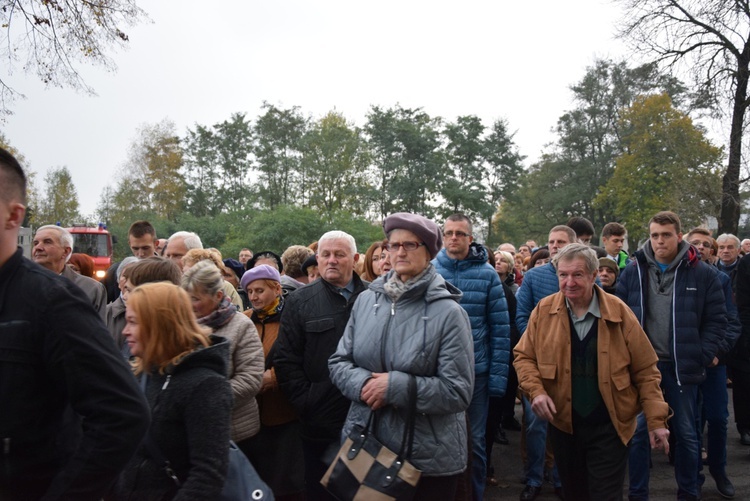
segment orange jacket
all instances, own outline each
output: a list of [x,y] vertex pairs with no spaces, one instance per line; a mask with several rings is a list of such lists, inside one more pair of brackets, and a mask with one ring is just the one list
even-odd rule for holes
[[[598,321],[598,362],[599,390],[612,422],[623,443],[627,445],[635,431],[637,414],[642,410],[646,413],[649,430],[665,428],[669,410],[659,386],[661,377],[656,364],[658,359],[646,335],[629,307],[615,296],[606,293],[596,285],[594,290],[598,296],[601,317]],[[570,320],[563,293],[559,292],[541,300],[531,314],[527,329],[514,350],[514,365],[518,374],[519,386],[530,401],[539,395],[546,394],[553,400],[557,413],[551,424],[565,433],[573,433],[572,413]]]

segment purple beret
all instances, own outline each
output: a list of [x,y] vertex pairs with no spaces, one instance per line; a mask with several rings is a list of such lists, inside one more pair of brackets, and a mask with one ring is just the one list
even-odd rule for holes
[[431,257],[434,258],[443,246],[442,233],[439,226],[432,221],[420,215],[402,212],[392,214],[384,220],[383,225],[386,236],[392,231],[398,229],[402,229],[407,230],[415,234],[425,245]]
[[278,282],[281,280],[279,272],[274,268],[268,265],[261,264],[245,272],[242,277],[240,283],[242,291],[246,289],[246,288],[251,282],[262,279],[272,280]]

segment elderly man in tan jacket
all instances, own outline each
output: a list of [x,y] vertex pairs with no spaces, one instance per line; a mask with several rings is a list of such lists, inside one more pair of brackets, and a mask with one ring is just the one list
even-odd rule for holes
[[636,416],[643,409],[648,421],[652,447],[668,450],[667,407],[660,389],[660,374],[656,366],[657,357],[638,321],[630,309],[617,297],[607,294],[595,284],[599,264],[594,251],[582,244],[571,244],[559,252],[554,261],[561,291],[541,300],[531,314],[527,329],[515,349],[515,366],[521,388],[530,401],[533,412],[551,423],[549,435],[557,462],[565,497],[571,500],[587,500],[622,499],[628,452],[628,444],[636,428]]

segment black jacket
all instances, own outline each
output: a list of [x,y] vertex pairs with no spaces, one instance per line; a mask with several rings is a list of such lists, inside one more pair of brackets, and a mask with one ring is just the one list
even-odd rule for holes
[[121,469],[127,463],[148,427],[148,407],[129,368],[118,352],[106,327],[82,291],[69,281],[24,258],[19,250],[0,269],[0,499],[100,499]]
[[231,389],[226,377],[228,367],[229,341],[219,336],[212,336],[213,346],[196,350],[185,357],[179,364],[169,366],[163,375],[153,371],[148,375],[146,393],[152,411],[152,420],[149,437],[169,463],[182,484],[178,490],[145,444],[141,446],[122,474],[111,499],[140,501],[173,499],[188,500],[204,500],[217,499],[224,483],[227,469],[232,399]]
[[743,256],[735,269],[736,289],[736,302],[742,327],[741,334],[735,345],[730,357],[728,364],[734,369],[746,372],[750,372],[750,255]]
[[276,344],[273,362],[277,379],[281,388],[300,417],[303,437],[310,440],[331,441],[338,440],[350,403],[332,383],[329,376],[328,359],[335,351],[346,326],[353,305],[358,295],[366,289],[366,284],[354,273],[354,293],[348,301],[332,285],[321,278],[295,291],[288,296],[282,313],[279,334]]

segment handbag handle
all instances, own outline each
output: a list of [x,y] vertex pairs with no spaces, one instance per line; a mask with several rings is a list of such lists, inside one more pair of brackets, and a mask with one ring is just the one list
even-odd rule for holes
[[[408,396],[409,406],[400,448],[397,456],[402,459],[410,459],[413,447],[414,431],[416,419],[416,407],[417,393],[416,376],[409,374],[408,391]],[[377,429],[378,411],[371,411],[366,425],[364,429],[365,433],[373,436],[377,439],[375,431]]]

